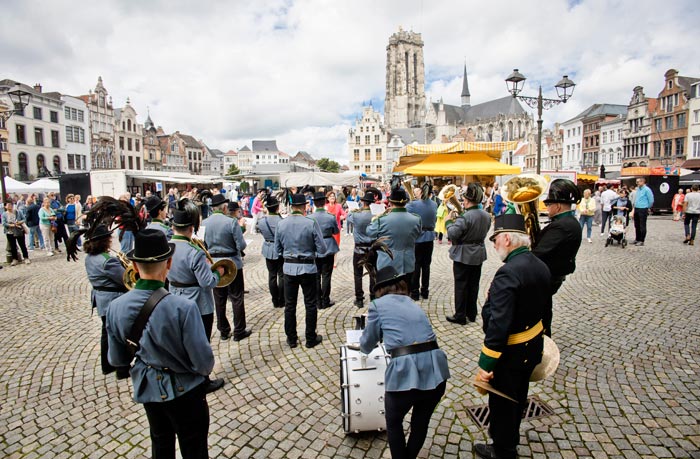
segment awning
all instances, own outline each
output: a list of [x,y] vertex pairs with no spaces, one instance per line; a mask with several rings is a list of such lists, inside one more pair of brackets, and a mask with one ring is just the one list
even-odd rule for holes
[[58,193],[60,188],[58,180],[53,180],[46,178],[42,178],[29,185],[30,189],[36,192],[45,192],[43,193],[53,192]]
[[4,179],[5,188],[7,193],[30,193],[33,191],[28,184],[14,179],[8,176],[5,176]]
[[679,183],[680,185],[687,186],[696,184],[700,184],[700,172],[696,172],[698,173],[691,174],[684,176],[681,177]]
[[338,173],[309,171],[305,172],[280,173],[280,187],[302,187],[306,185],[321,186],[353,186],[360,183],[360,174],[357,172],[350,172]]
[[691,169],[700,169],[700,159],[689,159],[684,162],[681,166],[682,168]]
[[456,153],[480,153],[485,154],[500,161],[501,155],[504,151],[509,151],[516,150],[519,143],[518,141],[497,142],[471,142],[461,141],[456,142],[433,144],[418,144],[408,145],[403,148],[400,153],[400,157],[416,155],[426,155]]
[[479,175],[494,176],[518,174],[521,173],[521,168],[499,162],[482,153],[452,153],[448,154],[435,154],[425,157],[420,163],[407,167],[402,172],[416,176],[446,176]]
[[579,180],[588,181],[592,181],[594,182],[599,179],[599,176],[595,175],[579,173],[577,173],[577,181]]
[[680,170],[674,167],[669,172],[664,166],[660,166],[656,167],[630,167],[622,168],[620,175],[621,177],[640,176],[647,176],[680,175]]

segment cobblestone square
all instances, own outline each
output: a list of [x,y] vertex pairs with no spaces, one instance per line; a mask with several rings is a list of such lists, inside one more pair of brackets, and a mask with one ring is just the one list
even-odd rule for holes
[[[529,458],[700,458],[700,320],[698,292],[700,249],[683,245],[682,224],[663,216],[650,218],[646,246],[605,247],[605,239],[596,235],[590,244],[584,239],[577,260],[578,268],[555,297],[553,336],[561,351],[561,362],[555,377],[531,385],[531,391],[554,409],[554,415],[523,423],[519,456]],[[132,401],[131,383],[102,375],[99,366],[100,318],[90,314],[89,287],[82,260],[68,264],[63,253],[50,258],[40,251],[29,252],[33,264],[0,269],[0,347],[0,458],[150,458],[150,441],[144,408]],[[208,397],[211,414],[209,443],[211,458],[389,458],[385,433],[344,434],[340,417],[339,348],[358,311],[353,305],[352,237],[343,234],[331,294],[337,305],[319,312],[318,332],[325,336],[321,346],[291,349],[284,343],[283,310],[271,307],[264,260],[260,257],[261,236],[251,234],[245,264],[247,322],[255,333],[243,342],[221,341],[216,330],[211,341],[217,361],[213,375],[225,378],[226,386]],[[453,313],[453,283],[447,243],[436,244],[432,264],[430,298],[421,302],[449,359],[452,376],[431,423],[421,458],[471,458],[473,442],[487,440],[487,433],[469,418],[465,408],[487,401],[470,386],[482,341],[481,319],[464,327],[446,322],[445,315]],[[479,300],[481,306],[494,273],[501,264],[489,242],[489,258],[484,265]],[[299,309],[299,324],[303,328],[303,307]],[[627,235],[633,241],[634,228]]]

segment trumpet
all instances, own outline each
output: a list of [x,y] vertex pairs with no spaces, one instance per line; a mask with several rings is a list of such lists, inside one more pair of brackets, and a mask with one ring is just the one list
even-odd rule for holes
[[534,174],[522,174],[508,180],[503,185],[502,198],[507,202],[515,204],[516,209],[524,218],[526,231],[530,237],[533,244],[539,236],[540,229],[539,224],[539,211],[538,207],[539,199],[546,193],[548,185],[546,179],[540,175]]
[[438,196],[442,200],[445,202],[447,207],[451,210],[455,210],[458,214],[462,214],[464,211],[458,197],[459,195],[459,190],[458,185],[450,184],[443,187]]
[[109,251],[115,254],[115,256],[120,262],[125,269],[125,271],[122,277],[122,281],[124,285],[128,290],[132,290],[140,277],[133,264],[126,256],[123,252],[114,250],[110,248]]
[[211,269],[212,272],[217,271],[219,267],[224,267],[224,273],[220,278],[217,287],[223,287],[227,286],[233,282],[237,275],[237,267],[233,261],[229,259],[223,259],[214,263],[210,254],[200,239],[192,238],[192,243],[201,248],[204,252],[206,257],[210,264],[212,264]]

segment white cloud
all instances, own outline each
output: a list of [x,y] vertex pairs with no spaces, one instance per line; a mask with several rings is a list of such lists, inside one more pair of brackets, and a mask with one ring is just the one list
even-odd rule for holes
[[472,104],[507,96],[504,78],[517,66],[528,78],[524,94],[535,95],[540,83],[546,96],[554,96],[553,86],[565,72],[578,84],[572,101],[545,113],[545,124],[566,120],[593,103],[627,103],[635,86],[642,85],[649,97],[661,91],[664,71],[676,67],[682,75],[700,76],[699,33],[696,26],[700,16],[693,0],[674,0],[661,4],[653,0],[585,0],[572,6],[565,0],[508,2],[396,0],[326,1],[322,0],[234,2],[208,0],[80,1],[6,0],[0,20],[3,67],[2,76],[31,84],[41,82],[46,90],[80,95],[93,88],[100,74],[117,107],[123,105],[128,96],[143,120],[149,106],[153,120],[169,131],[179,130],[205,140],[210,146],[224,150],[239,148],[253,139],[277,139],[281,149],[292,154],[301,149],[347,163],[347,129],[364,102],[370,100],[382,107],[385,88],[385,59],[388,37],[401,26],[423,33],[428,97],[459,104],[464,61],[468,68]]

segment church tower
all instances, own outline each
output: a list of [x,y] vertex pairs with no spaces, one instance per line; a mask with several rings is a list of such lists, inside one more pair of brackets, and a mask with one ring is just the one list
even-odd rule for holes
[[463,108],[470,107],[470,91],[469,93],[467,74],[466,63],[464,69],[463,84],[463,88],[461,96],[461,105]]
[[391,36],[387,48],[385,115],[385,125],[388,129],[397,128],[405,128],[423,125],[425,113],[425,83],[423,49],[423,43],[421,34],[399,28],[399,31]]

